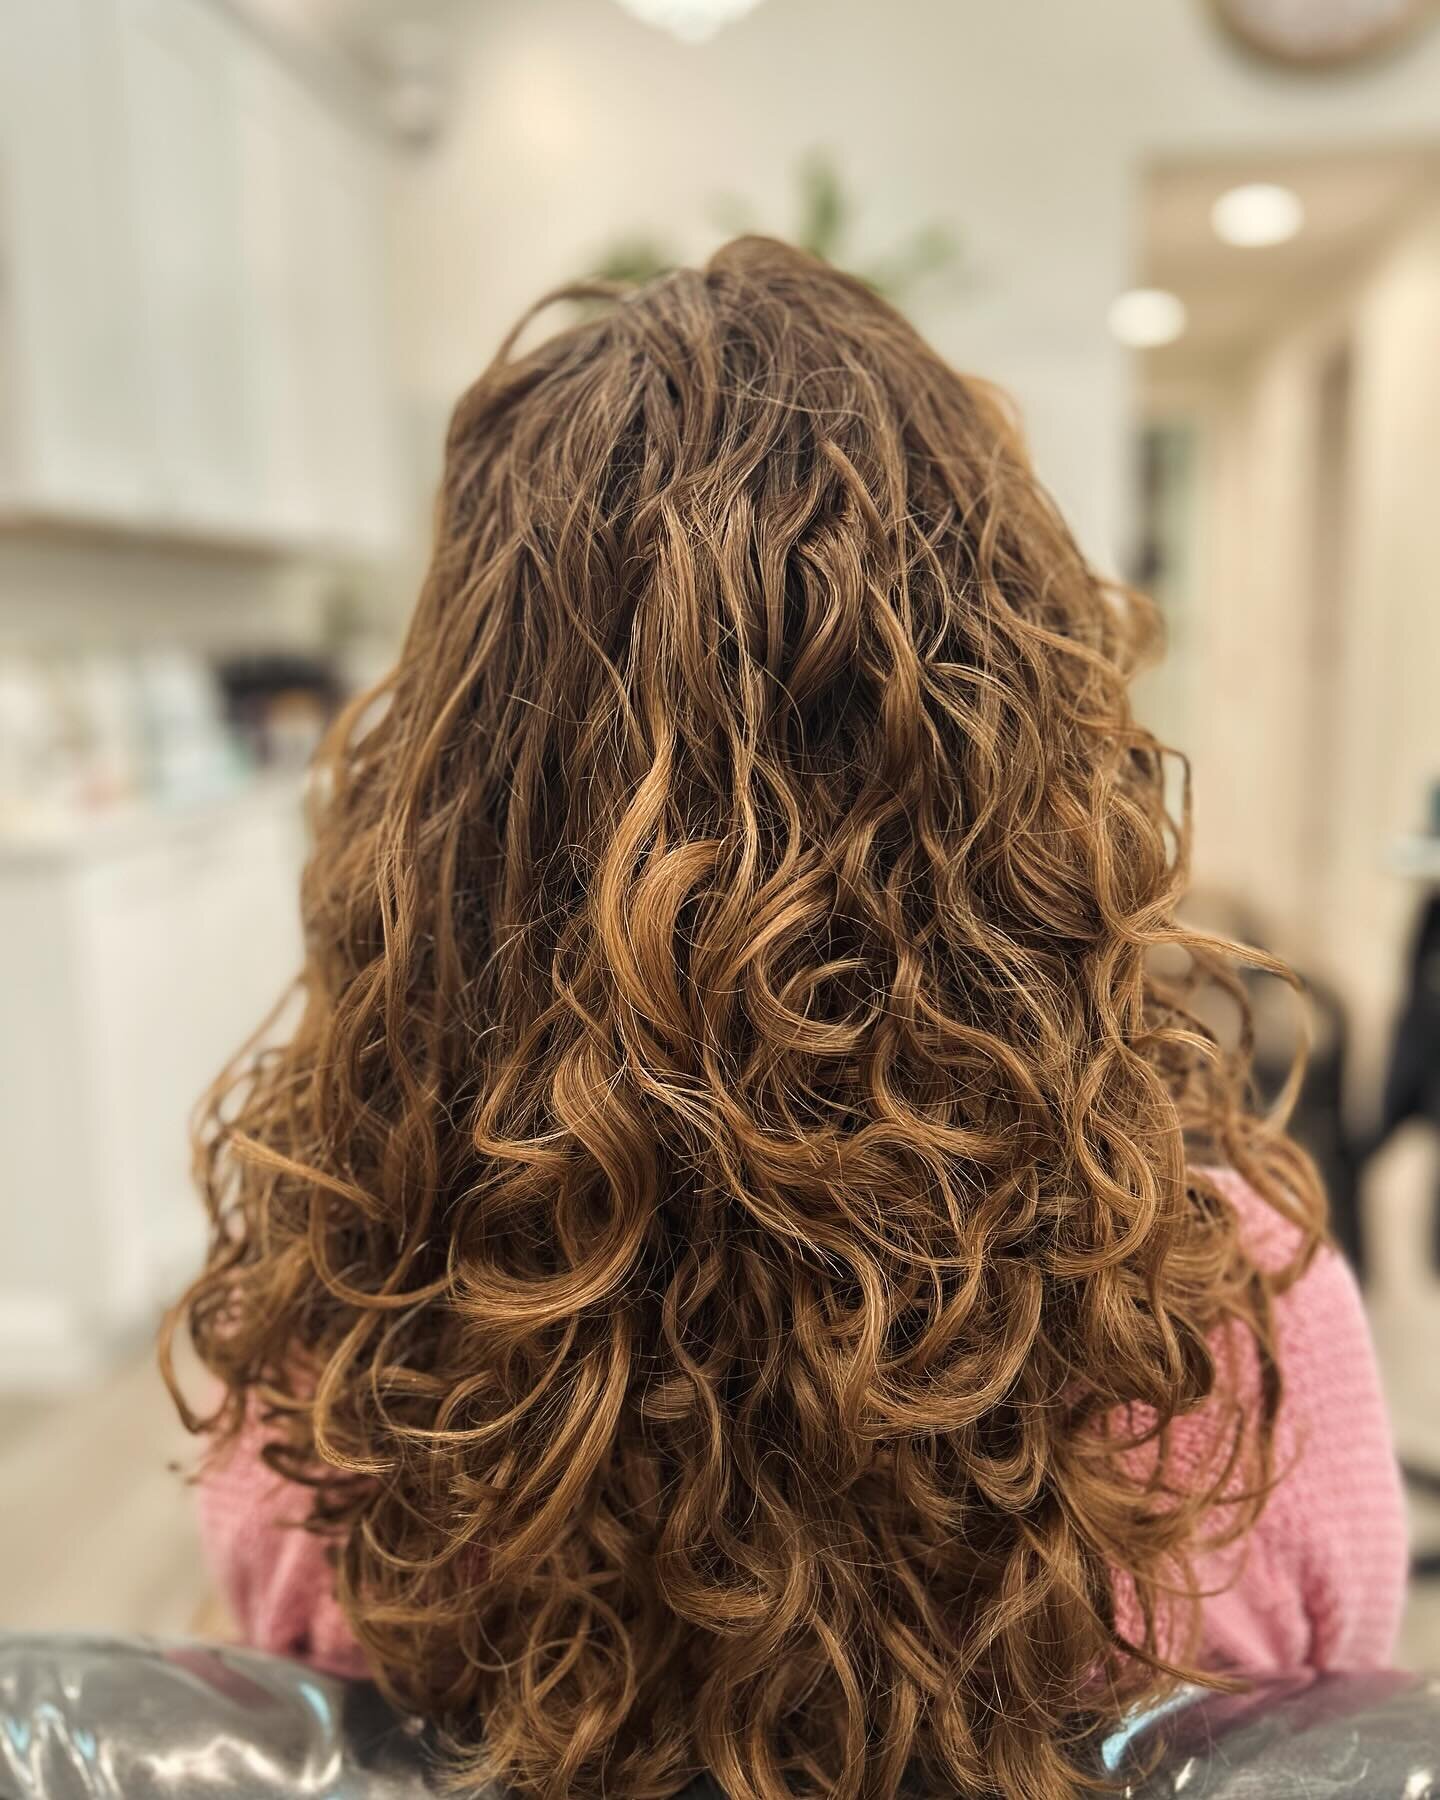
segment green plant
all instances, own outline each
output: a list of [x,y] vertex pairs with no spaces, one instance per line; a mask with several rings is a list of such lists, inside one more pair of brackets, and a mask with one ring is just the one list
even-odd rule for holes
[[[893,302],[905,299],[921,281],[960,263],[960,246],[950,227],[938,222],[917,229],[882,258],[854,259],[848,249],[857,208],[831,152],[816,148],[802,159],[796,170],[797,203],[794,228],[781,234],[799,247],[856,276]],[[601,255],[590,273],[606,279],[639,283],[665,272],[680,260],[661,239],[646,232],[619,239]],[[750,203],[735,195],[720,195],[710,204],[710,218],[728,237],[763,230]]]

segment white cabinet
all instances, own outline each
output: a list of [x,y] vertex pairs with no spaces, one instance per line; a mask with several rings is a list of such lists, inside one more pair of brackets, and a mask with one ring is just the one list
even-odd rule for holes
[[91,0],[4,0],[0,5],[0,404],[0,494],[42,512],[67,511],[102,522],[132,520],[144,505],[148,475],[142,443],[142,375],[136,357],[137,318],[122,105],[119,24],[111,8]]
[[260,507],[282,533],[304,539],[324,537],[328,523],[313,439],[317,436],[311,375],[315,330],[324,324],[311,309],[314,247],[308,240],[304,192],[310,180],[302,168],[302,151],[313,113],[294,81],[256,47],[237,62],[237,137],[240,165],[240,240],[247,271],[245,332],[251,351],[249,374],[256,432],[268,449],[262,463]]
[[240,167],[233,118],[233,30],[210,7],[187,0],[120,0],[122,61],[133,241],[141,303],[139,361],[145,371],[151,503],[160,517],[224,534],[264,525],[258,510],[260,445],[253,428],[247,364],[246,268],[240,233]]
[[7,1240],[0,1264],[0,1387],[61,1383],[90,1374],[117,1340],[146,1329],[200,1262],[205,1236],[204,1213],[191,1181],[187,1121],[197,1097],[265,1015],[301,964],[297,887],[304,842],[298,795],[289,783],[125,828],[93,832],[72,844],[5,849],[0,870],[0,1140],[7,1146],[0,1185]]
[[0,505],[7,513],[262,545],[376,550],[392,539],[395,522],[380,232],[384,174],[379,144],[321,97],[217,0],[0,0]]
[[246,268],[248,378],[262,444],[263,507],[284,528],[309,539],[380,548],[394,530],[392,435],[385,370],[384,266],[377,195],[384,181],[379,150],[336,117],[316,107],[295,79],[271,58],[253,50],[236,61],[242,243]]
[[321,517],[336,524],[347,539],[364,544],[382,541],[390,529],[391,445],[378,358],[384,339],[381,244],[369,192],[373,176],[334,119],[313,113],[307,122],[297,190],[297,211],[314,254],[306,263],[305,334],[311,350],[304,389],[309,460],[316,477],[316,503]]

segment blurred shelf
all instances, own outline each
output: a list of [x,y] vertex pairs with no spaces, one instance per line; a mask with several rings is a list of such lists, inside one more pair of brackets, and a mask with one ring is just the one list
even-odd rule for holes
[[264,559],[293,557],[302,554],[341,556],[353,549],[337,533],[328,538],[278,528],[208,525],[179,516],[167,517],[159,512],[115,506],[106,511],[98,503],[86,509],[61,502],[52,504],[0,490],[0,532],[7,536],[111,544],[142,543],[154,548],[203,549],[221,554]]

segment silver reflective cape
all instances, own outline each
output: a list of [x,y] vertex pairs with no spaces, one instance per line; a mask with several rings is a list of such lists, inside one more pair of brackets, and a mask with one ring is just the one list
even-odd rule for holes
[[[440,1792],[421,1727],[391,1711],[372,1687],[319,1675],[299,1665],[247,1651],[206,1645],[80,1636],[0,1636],[0,1800],[415,1800]],[[1395,1673],[1302,1677],[1267,1683],[1241,1698],[1187,1693],[1161,1717],[1136,1722],[1107,1741],[1100,1754],[1132,1800],[1261,1800],[1440,1800],[1440,1682]],[[718,1791],[707,1782],[688,1789],[686,1800],[712,1800]]]

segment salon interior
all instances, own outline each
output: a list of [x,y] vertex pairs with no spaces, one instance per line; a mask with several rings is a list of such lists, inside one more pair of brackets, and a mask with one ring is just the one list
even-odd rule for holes
[[[1293,1125],[1326,1174],[1335,1235],[1361,1276],[1407,1484],[1415,1570],[1400,1652],[1405,1668],[1440,1671],[1440,14],[1421,0],[222,0],[6,0],[0,11],[0,1143],[0,1628],[203,1634],[213,1602],[183,1474],[195,1456],[153,1368],[155,1324],[203,1253],[186,1126],[200,1091],[283,995],[298,966],[307,761],[334,711],[388,668],[424,567],[448,409],[536,294],[579,276],[642,277],[698,258],[741,229],[786,236],[877,285],[954,362],[1014,395],[1038,470],[1097,568],[1156,597],[1169,648],[1136,693],[1145,722],[1189,760],[1194,792],[1193,916],[1286,958],[1305,978],[1312,1050]],[[1256,977],[1257,1075],[1278,1085],[1301,1026],[1287,992]]]

